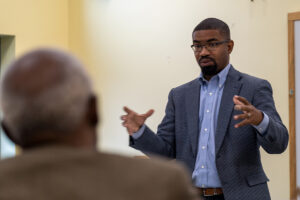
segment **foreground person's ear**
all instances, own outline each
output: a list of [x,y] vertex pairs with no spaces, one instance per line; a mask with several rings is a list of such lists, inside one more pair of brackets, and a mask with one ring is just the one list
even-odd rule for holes
[[89,98],[87,108],[87,119],[90,125],[92,126],[96,126],[98,124],[99,120],[97,108],[97,99],[95,95],[91,95]]

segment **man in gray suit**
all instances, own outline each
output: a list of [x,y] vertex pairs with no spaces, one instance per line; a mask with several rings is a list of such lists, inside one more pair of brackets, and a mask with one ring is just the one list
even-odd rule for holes
[[110,200],[194,200],[198,199],[189,178],[179,166],[157,160],[140,160],[96,152],[96,129],[98,120],[95,96],[88,77],[79,61],[67,53],[51,49],[41,49],[26,54],[11,65],[5,74],[1,83],[1,106],[3,113],[2,125],[7,135],[24,150],[22,154],[14,158],[0,161],[0,199],[7,200],[31,200],[35,199],[52,200],[56,199],[89,200],[97,199]]
[[165,116],[158,128],[157,134],[150,130],[144,123],[147,118],[152,115],[153,110],[149,110],[146,114],[140,115],[124,106],[126,114],[120,117],[130,136],[130,146],[146,153],[163,155],[183,162],[190,170],[195,185],[204,199],[225,200],[266,200],[270,199],[267,183],[268,179],[262,167],[260,156],[260,146],[268,153],[275,154],[283,153],[288,144],[288,133],[277,112],[274,103],[271,86],[267,81],[237,71],[229,62],[230,53],[233,49],[234,43],[231,39],[228,25],[219,19],[209,18],[204,20],[196,26],[192,34],[193,42],[192,48],[196,59],[202,71],[200,77],[192,81],[171,90],[165,112]]

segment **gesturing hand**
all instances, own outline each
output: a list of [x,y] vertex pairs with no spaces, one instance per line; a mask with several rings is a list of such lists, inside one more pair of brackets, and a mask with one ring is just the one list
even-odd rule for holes
[[243,97],[235,95],[233,98],[233,101],[235,105],[234,108],[235,110],[239,110],[243,112],[243,114],[235,115],[234,118],[236,120],[242,119],[244,120],[234,126],[236,128],[250,124],[253,125],[259,125],[263,119],[263,113],[252,105]]
[[127,129],[129,135],[131,135],[139,130],[144,123],[146,119],[152,115],[154,111],[153,109],[150,109],[147,113],[143,114],[139,114],[135,112],[127,107],[123,107],[124,111],[128,114],[120,116],[123,121],[122,125]]

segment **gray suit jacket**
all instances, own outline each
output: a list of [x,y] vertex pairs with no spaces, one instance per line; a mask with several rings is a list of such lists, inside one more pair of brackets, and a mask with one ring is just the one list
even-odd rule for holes
[[[231,67],[226,80],[221,101],[215,136],[216,165],[223,189],[226,200],[266,200],[270,199],[267,183],[268,179],[262,167],[259,148],[261,147],[270,154],[281,153],[286,149],[288,142],[288,133],[277,112],[274,103],[271,86],[267,81],[241,73]],[[197,77],[197,79],[171,90],[166,108],[165,115],[155,135],[147,126],[141,137],[136,140],[130,137],[130,145],[135,148],[140,150],[147,154],[157,154],[176,159],[183,162],[189,168],[191,173],[194,169],[197,154],[199,133],[199,111],[200,83]],[[239,95],[244,97],[253,105],[258,109],[266,113],[270,119],[268,128],[264,136],[260,135],[255,128],[249,125],[238,128],[233,127],[238,122],[232,118],[241,111],[234,111],[233,95]]]
[[190,179],[179,166],[173,163],[168,163],[157,160],[136,159],[101,153],[94,151],[66,147],[54,146],[50,147],[38,148],[34,149],[14,158],[4,160],[0,162],[0,200],[65,200],[69,199],[76,200],[154,200],[194,200],[198,199],[197,195],[193,189]]

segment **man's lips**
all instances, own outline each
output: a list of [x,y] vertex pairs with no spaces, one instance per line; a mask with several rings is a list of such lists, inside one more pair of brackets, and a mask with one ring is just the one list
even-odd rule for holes
[[214,64],[213,60],[208,58],[204,58],[200,60],[199,63],[202,67],[202,65],[205,66]]

